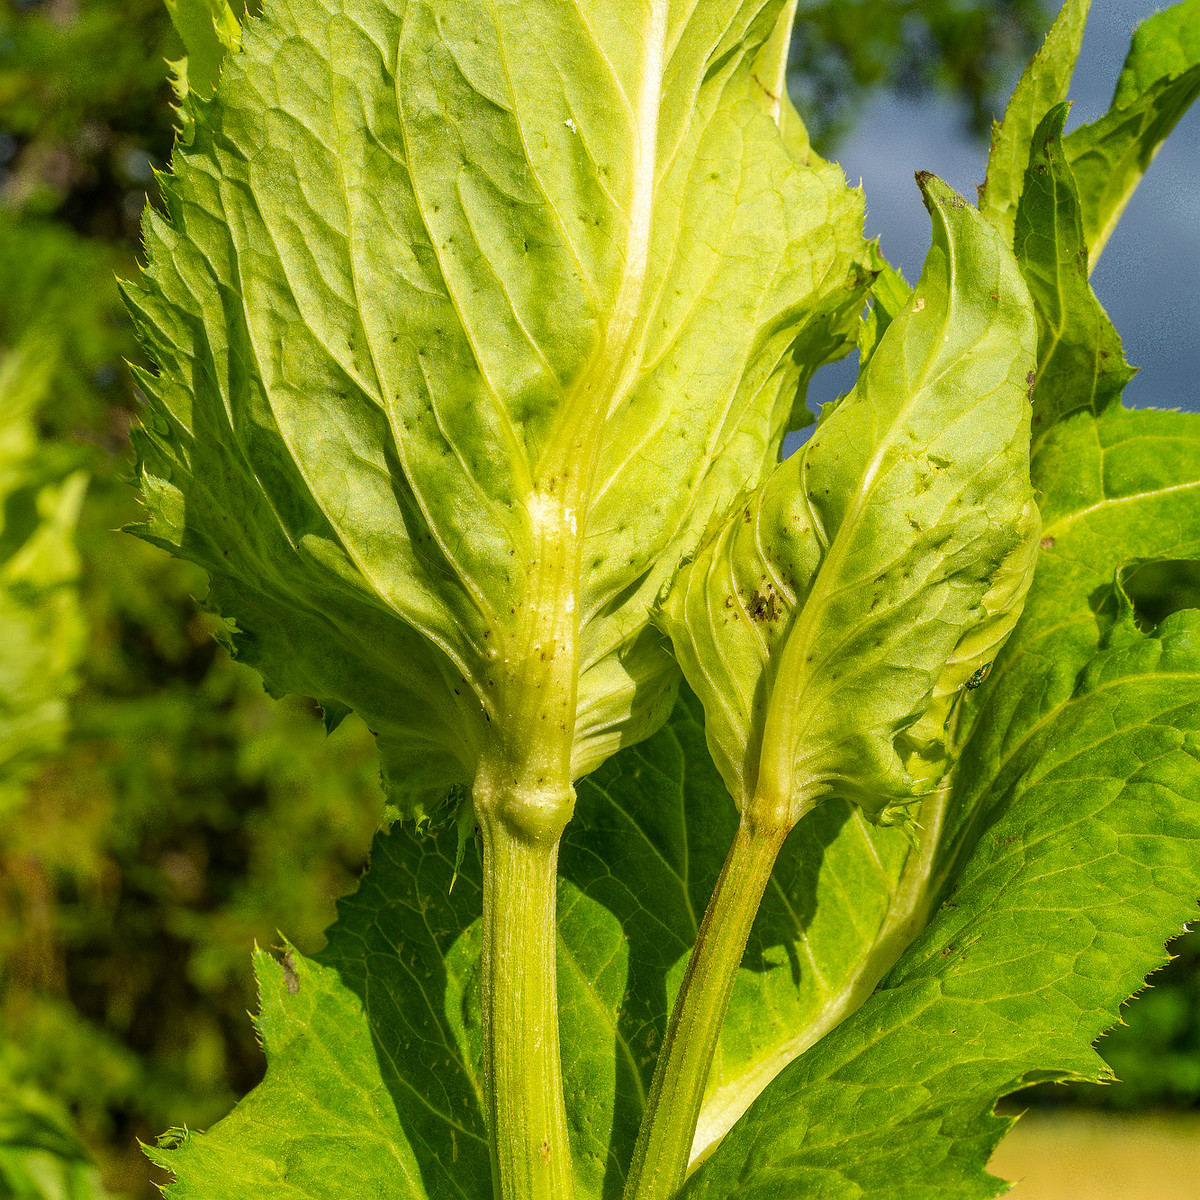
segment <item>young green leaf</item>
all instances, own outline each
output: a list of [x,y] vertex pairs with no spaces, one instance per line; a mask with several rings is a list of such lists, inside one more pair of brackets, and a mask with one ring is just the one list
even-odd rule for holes
[[1031,396],[1034,407],[1034,458],[1045,434],[1058,419],[1082,407],[1097,413],[1116,400],[1134,372],[1124,360],[1120,339],[1088,283],[1089,258],[1077,188],[1064,149],[1062,132],[1068,108],[1065,103],[1050,110],[1038,126],[1015,222],[1014,250],[1033,298],[1038,327],[1038,369]]
[[[947,664],[971,630],[994,611],[1018,609],[1037,518],[1028,481],[1028,382],[1033,366],[1034,330],[1027,289],[995,232],[944,185],[926,176],[921,183],[933,221],[935,239],[921,279],[903,311],[888,327],[854,391],[826,416],[802,452],[781,466],[683,570],[663,605],[662,618],[687,678],[705,706],[709,747],[740,809],[754,820],[775,820],[789,827],[819,799],[833,793],[857,803],[874,819],[898,817],[923,789],[905,767],[913,748],[897,741],[925,712]],[[963,656],[947,696],[973,674],[980,645]]]
[[947,724],[963,686],[973,687],[984,667],[981,655],[1003,641],[1015,620],[1031,571],[1039,519],[1028,483],[1028,380],[1034,360],[1031,303],[1011,255],[990,226],[940,181],[918,176],[934,222],[934,243],[919,285],[871,353],[856,389],[829,412],[801,454],[778,469],[682,571],[663,604],[662,623],[706,711],[709,745],[743,817],[704,917],[672,1014],[625,1191],[626,1200],[657,1200],[674,1195],[685,1178],[713,1056],[752,922],[788,830],[819,801],[835,794],[883,823],[911,821],[916,796],[931,794],[948,766]]
[[875,277],[871,290],[870,308],[863,321],[858,340],[860,360],[860,371],[865,366],[891,322],[901,313],[911,297],[912,290],[899,271],[888,263],[879,250],[877,242],[872,242],[868,249],[868,263]]
[[1108,113],[1096,121],[1073,131],[1066,140],[1066,150],[1082,199],[1082,213],[1091,267],[1095,264],[1122,212],[1166,136],[1200,93],[1200,0],[1185,0],[1147,19],[1136,31]]
[[1091,0],[1066,0],[1043,45],[1025,69],[1009,101],[1002,124],[994,122],[985,184],[980,193],[980,211],[999,228],[1006,242],[1011,245],[1017,204],[1022,192],[1035,130],[1050,109],[1066,99],[1080,50]]

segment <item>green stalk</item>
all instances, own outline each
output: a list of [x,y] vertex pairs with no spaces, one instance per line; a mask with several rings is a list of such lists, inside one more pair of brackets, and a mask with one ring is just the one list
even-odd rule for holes
[[705,914],[669,1023],[667,1035],[651,1087],[624,1194],[625,1200],[670,1200],[683,1185],[705,1089],[716,1046],[754,919],[787,831],[776,826],[751,826],[744,815]]
[[486,1102],[492,1157],[494,1200],[573,1200],[574,1186],[563,1095],[556,985],[556,892],[558,836],[535,837],[514,828],[500,816],[478,813],[483,844],[483,969],[482,994]]

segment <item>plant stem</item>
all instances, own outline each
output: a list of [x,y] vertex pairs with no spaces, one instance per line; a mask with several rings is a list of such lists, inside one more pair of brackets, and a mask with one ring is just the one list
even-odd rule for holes
[[670,1200],[684,1181],[705,1088],[719,1036],[754,919],[787,831],[774,825],[753,827],[743,817],[706,912],[671,1016],[664,1047],[656,1069],[624,1193],[624,1200]]
[[494,814],[478,814],[483,843],[483,1017],[485,1081],[495,1200],[570,1200],[575,1194],[563,1096],[556,987],[556,892],[558,837],[530,837]]

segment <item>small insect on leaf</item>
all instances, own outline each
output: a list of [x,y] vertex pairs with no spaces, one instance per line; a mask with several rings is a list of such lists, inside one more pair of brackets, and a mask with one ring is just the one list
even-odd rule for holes
[[967,690],[973,690],[979,687],[987,678],[991,670],[993,663],[989,661],[974,672],[966,682],[965,686]]

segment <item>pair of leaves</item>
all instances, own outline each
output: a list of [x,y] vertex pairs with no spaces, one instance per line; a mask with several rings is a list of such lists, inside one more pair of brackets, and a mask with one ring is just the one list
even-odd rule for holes
[[862,202],[835,166],[791,157],[776,126],[789,112],[768,85],[781,74],[780,0],[737,6],[710,0],[678,13],[667,4],[502,5],[321,0],[271,4],[227,38],[224,0],[179,0],[176,10],[211,28],[224,54],[216,96],[194,89],[184,102],[191,129],[162,185],[170,220],[147,216],[148,272],[126,293],[158,375],[142,377],[151,412],[137,438],[147,537],[204,566],[213,580],[209,603],[236,621],[230,642],[278,690],[317,696],[331,721],[355,708],[378,735],[387,777],[402,812],[418,817],[522,737],[561,729],[572,779],[665,720],[678,673],[646,619],[650,600],[701,531],[772,464],[806,375],[847,346],[868,278],[860,263]]
[[[995,1195],[981,1168],[1008,1123],[988,1116],[997,1095],[1038,1079],[1105,1077],[1091,1044],[1192,913],[1198,888],[1200,753],[1196,613],[1178,614],[1149,636],[1124,613],[1079,673],[1074,691],[1035,706],[1025,690],[1046,650],[1016,634],[987,706],[996,716],[972,742],[995,747],[959,782],[963,803],[983,815],[972,831],[974,851],[951,896],[872,999],[855,1011],[904,938],[902,874],[911,851],[898,830],[870,828],[833,801],[802,823],[785,851],[738,979],[701,1125],[701,1137],[719,1134],[770,1075],[787,1066],[693,1177],[687,1196],[777,1195],[782,1186],[815,1195],[891,1194],[902,1179],[912,1195]],[[172,1197],[337,1194],[487,1197],[491,1184],[479,1099],[477,863],[470,853],[450,891],[457,840],[452,828],[433,840],[399,828],[377,840],[371,870],[317,959],[258,957],[268,1078],[221,1124],[153,1157],[178,1175]],[[581,1196],[617,1196],[674,990],[735,821],[715,771],[704,756],[698,705],[688,698],[658,736],[623,753],[581,785],[578,812],[562,851],[559,970],[567,1098]],[[1087,561],[1098,540],[1090,531],[1077,548]]]
[[[1093,268],[1134,191],[1165,138],[1200,92],[1200,3],[1184,0],[1146,20],[1135,32],[1130,51],[1118,80],[1110,109],[1103,117],[1074,131],[1067,140],[1067,152],[1079,189],[1090,264]],[[1036,128],[1049,109],[1066,100],[1092,0],[1067,0],[1044,44],[1019,80],[1002,123],[994,127],[986,181],[981,197],[981,209],[1010,241]]]
[[[362,1195],[488,1196],[491,1180],[480,1102],[478,856],[470,848],[454,879],[457,834],[450,825],[431,838],[399,826],[376,840],[370,870],[356,895],[343,901],[327,947],[312,961],[289,949],[281,964],[265,952],[255,958],[263,997],[258,1026],[269,1060],[268,1078],[221,1124],[152,1155],[179,1176],[171,1195],[239,1197],[277,1188],[314,1196],[343,1194],[351,1182]],[[576,817],[563,840],[559,902],[559,978],[568,1118],[581,1196],[619,1196],[672,997],[737,820],[720,779],[706,755],[700,706],[686,693],[666,729],[624,752],[580,784]],[[867,961],[890,917],[910,847],[898,830],[870,828],[846,806],[831,802],[806,822],[785,851],[752,937],[750,956],[737,984],[703,1120],[705,1130],[728,1125],[774,1064],[784,1060],[806,1028],[872,985],[890,961]]]
[[[758,919],[721,1042],[697,1148],[703,1153],[775,1072],[785,1069],[695,1175],[687,1194],[731,1196],[803,1187],[806,1194],[884,1193],[905,1177],[915,1195],[995,1195],[980,1167],[1007,1124],[987,1115],[997,1095],[1039,1078],[1102,1077],[1103,1065],[1088,1047],[1190,914],[1197,885],[1196,736],[1194,613],[1179,614],[1151,636],[1136,628],[1130,611],[1097,617],[1087,598],[1112,580],[1113,552],[1104,553],[1106,521],[1125,518],[1121,496],[1094,496],[1078,510],[1046,506],[1056,542],[1043,558],[1029,607],[1071,611],[1092,642],[1065,666],[1071,685],[1036,704],[1042,662],[1062,665],[1061,631],[1025,621],[985,689],[986,705],[956,779],[955,810],[939,858],[917,863],[897,830],[869,830],[845,806],[826,805],[797,829]],[[156,1157],[179,1174],[176,1196],[253,1195],[267,1185],[319,1197],[351,1182],[365,1194],[487,1196],[490,1178],[478,1101],[477,865],[469,855],[451,892],[454,831],[428,841],[402,829],[378,840],[372,869],[314,965],[292,953],[282,967],[260,955],[268,1081],[215,1130]],[[563,847],[559,965],[568,1103],[581,1195],[617,1196],[652,1068],[689,945],[733,830],[733,814],[703,753],[697,703],[688,699],[663,733],[620,756],[581,785],[578,811]],[[921,922],[920,902],[956,857],[969,859],[954,893],[867,1006],[853,1011]],[[1195,424],[1185,418],[1162,427],[1177,461],[1198,460],[1177,435]],[[1164,446],[1133,442],[1128,461],[1161,468]],[[1147,514],[1185,480],[1169,478],[1139,500]],[[1089,579],[1055,583],[1057,566],[1086,562]],[[1064,528],[1096,524],[1074,551]],[[1146,414],[1108,413],[1114,431]],[[1181,555],[1195,546],[1177,541],[1156,548]]]

